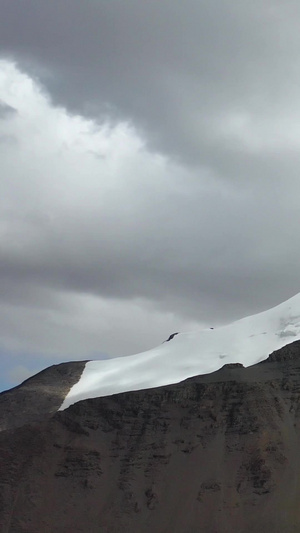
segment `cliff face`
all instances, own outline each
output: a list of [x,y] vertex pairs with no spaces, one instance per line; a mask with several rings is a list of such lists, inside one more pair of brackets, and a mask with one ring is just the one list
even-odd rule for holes
[[[300,341],[271,354],[267,361],[248,368],[237,365],[228,365],[213,374],[193,378],[176,385],[82,401],[61,412],[54,412],[66,391],[82,370],[79,363],[69,364],[63,369],[54,369],[58,394],[50,393],[45,371],[42,384],[34,390],[35,377],[31,379],[30,400],[26,384],[0,396],[3,429],[0,436],[0,530],[4,533],[115,533],[120,532],[143,533],[230,533],[234,531],[253,532],[300,532]],[[33,418],[23,414],[16,418],[20,390],[29,405],[35,405]]]

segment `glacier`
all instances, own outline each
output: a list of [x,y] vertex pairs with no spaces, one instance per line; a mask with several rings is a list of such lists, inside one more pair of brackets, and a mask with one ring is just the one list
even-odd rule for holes
[[133,355],[104,360],[95,360],[87,362],[80,379],[70,390],[60,408],[60,411],[81,400],[136,390],[146,389],[176,383],[197,375],[210,373],[216,371],[226,364],[231,363],[240,363],[246,366],[251,366],[266,359],[270,353],[293,341],[300,340],[300,293],[283,303],[266,311],[246,317],[224,326],[213,329],[209,328],[189,333],[178,333],[170,340],[153,349]]

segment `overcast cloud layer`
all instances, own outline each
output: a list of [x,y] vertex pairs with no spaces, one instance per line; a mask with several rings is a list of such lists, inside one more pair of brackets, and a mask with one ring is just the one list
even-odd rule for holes
[[299,248],[298,244],[300,176],[300,14],[297,2],[241,2],[218,0],[211,2],[164,0],[159,2],[134,0],[110,1],[44,0],[0,1],[0,187],[0,349],[13,381],[46,364],[67,359],[124,355],[153,347],[174,331],[216,325],[265,309],[299,292]]

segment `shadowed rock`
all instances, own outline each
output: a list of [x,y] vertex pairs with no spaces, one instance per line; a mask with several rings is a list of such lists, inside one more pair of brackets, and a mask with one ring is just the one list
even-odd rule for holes
[[86,361],[75,361],[51,366],[25,381],[20,385],[7,391],[0,393],[0,430],[21,426],[27,423],[40,420],[46,416],[55,413],[61,405],[66,395],[74,384],[78,382],[86,364]]
[[[154,533],[228,533],[237,532],[294,533],[300,531],[300,464],[299,460],[300,438],[300,343],[296,342],[272,354],[267,361],[248,368],[230,364],[211,374],[192,378],[179,384],[82,401],[61,412],[54,413],[54,405],[60,405],[63,392],[82,371],[84,363],[74,363],[49,369],[9,392],[9,400],[1,404],[1,410],[12,407],[21,390],[35,423],[29,422],[23,412],[23,426],[0,432],[0,530],[6,533],[86,533]],[[60,391],[55,395],[55,380],[60,383]],[[39,398],[39,409],[30,405]]]

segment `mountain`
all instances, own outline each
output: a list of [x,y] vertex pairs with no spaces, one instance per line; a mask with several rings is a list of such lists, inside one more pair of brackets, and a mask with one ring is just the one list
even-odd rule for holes
[[[230,533],[234,531],[276,533],[300,532],[300,339],[300,297],[296,296],[272,310],[247,318],[225,327],[186,335],[176,335],[160,347],[142,354],[109,361],[64,363],[47,369],[0,396],[0,531],[4,533],[153,533]],[[141,389],[146,381],[152,388],[120,392],[124,387]],[[203,374],[186,379],[197,367]],[[180,381],[180,376],[184,381],[156,387],[163,381]],[[118,393],[107,395],[107,387]],[[101,372],[105,373],[104,384]]]
[[238,362],[246,366],[252,365],[266,359],[271,352],[280,348],[290,342],[300,339],[300,293],[287,301],[267,311],[237,321],[224,327],[203,329],[197,332],[176,334],[170,335],[171,339],[158,347],[149,351],[131,356],[102,361],[91,361],[87,363],[80,379],[72,388],[68,394],[61,408],[65,408],[77,401],[89,398],[109,395],[122,392],[145,389],[179,382],[190,377],[215,371],[225,364]]

